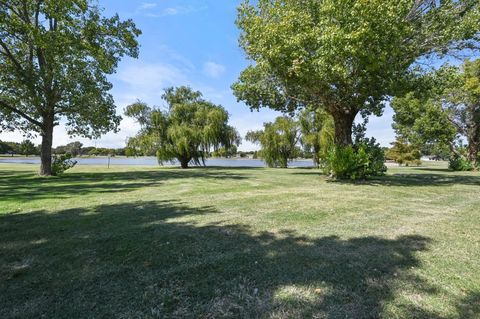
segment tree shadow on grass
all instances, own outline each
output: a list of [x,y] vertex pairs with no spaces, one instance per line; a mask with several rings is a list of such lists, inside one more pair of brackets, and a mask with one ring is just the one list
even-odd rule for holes
[[[369,178],[371,179],[354,181],[348,180],[329,180],[329,182],[336,183],[355,185],[386,186],[430,186],[461,185],[465,185],[480,186],[480,175],[471,175],[459,174],[450,170],[441,168],[410,168],[413,172],[405,173],[388,174],[384,176]],[[293,175],[320,176],[327,178],[321,171],[313,171],[308,171],[294,172]],[[422,171],[426,173],[415,173],[418,171]]]
[[402,174],[388,174],[384,176],[374,177],[364,180],[358,180],[354,181],[350,180],[328,180],[329,182],[341,184],[356,185],[360,186],[364,185],[375,186],[401,186],[405,187],[432,186],[466,185],[473,186],[480,186],[480,175],[460,175],[453,173],[447,174],[436,174],[428,173],[416,174],[412,173]]
[[226,170],[210,169],[192,169],[186,170],[164,169],[154,169],[150,170],[142,170],[138,171],[134,170],[124,172],[120,171],[85,173],[87,172],[70,172],[59,177],[41,177],[32,172],[27,173],[14,171],[0,171],[1,182],[0,185],[0,201],[3,199],[14,199],[19,202],[34,199],[71,197],[72,194],[79,195],[85,195],[91,193],[112,193],[123,192],[151,186],[157,186],[168,180],[197,178],[206,179],[228,179],[239,180],[247,178],[240,174],[233,173]]
[[386,316],[383,305],[396,297],[395,286],[400,284],[418,292],[435,293],[435,288],[413,274],[412,270],[420,266],[416,254],[427,249],[430,242],[428,238],[420,236],[404,236],[393,239],[362,237],[345,240],[337,237],[306,238],[289,231],[277,233],[254,233],[246,225],[201,224],[197,221],[200,215],[219,214],[213,207],[189,207],[179,202],[161,201],[98,206],[90,209],[73,209],[51,214],[41,211],[25,214],[0,214],[0,318],[41,318],[102,317],[218,318],[223,317],[255,318],[260,317],[298,318],[313,317],[338,318],[375,318]]
[[413,170],[419,171],[436,172],[453,173],[455,172],[447,168],[441,168],[423,167],[414,167]]
[[435,174],[429,173],[415,174],[409,173],[407,174],[390,174],[385,176],[373,178],[369,180],[363,181],[358,184],[364,184],[376,186],[437,186],[460,185],[480,186],[480,175],[476,176],[468,175],[458,175],[454,173],[448,174]]

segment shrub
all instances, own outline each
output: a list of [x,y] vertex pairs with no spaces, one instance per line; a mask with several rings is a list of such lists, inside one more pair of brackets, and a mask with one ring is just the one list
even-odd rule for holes
[[458,155],[454,155],[450,158],[449,163],[449,169],[453,170],[454,171],[470,171],[474,169],[473,165],[466,159]]
[[63,154],[65,155],[54,156],[52,162],[52,174],[53,176],[57,176],[62,174],[67,170],[73,167],[77,164],[77,161],[73,160],[71,154]]
[[413,145],[408,143],[405,139],[401,138],[397,138],[397,140],[392,143],[393,147],[387,151],[385,155],[390,159],[393,160],[401,166],[402,165],[408,166],[412,165],[417,166],[421,165],[421,153],[419,149]]
[[331,175],[336,178],[341,179],[352,179],[350,180],[365,179],[374,176],[379,176],[384,174],[387,169],[384,163],[385,159],[383,149],[376,143],[374,139],[364,139],[358,144],[353,146],[341,147],[337,146],[329,151],[324,161],[324,168],[326,173]]

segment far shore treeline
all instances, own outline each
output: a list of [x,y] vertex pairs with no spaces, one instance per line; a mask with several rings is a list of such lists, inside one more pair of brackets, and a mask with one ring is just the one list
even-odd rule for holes
[[[55,155],[63,155],[68,154],[74,157],[110,156],[122,156],[133,157],[142,155],[131,155],[126,147],[120,148],[108,148],[89,146],[84,146],[80,141],[75,141],[65,145],[61,145],[57,147],[52,148],[52,153]],[[21,142],[4,141],[0,140],[0,156],[40,156],[40,145],[36,145],[30,140],[27,139]],[[221,149],[220,151],[208,153],[208,157],[217,158],[246,158],[255,159],[259,158],[258,151],[237,151],[234,153],[225,154]],[[313,154],[307,152],[303,152],[301,158],[312,158]],[[155,157],[155,153],[145,154],[145,156]]]

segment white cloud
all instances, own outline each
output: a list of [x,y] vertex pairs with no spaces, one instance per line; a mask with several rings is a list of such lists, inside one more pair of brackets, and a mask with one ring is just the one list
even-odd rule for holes
[[204,63],[204,67],[203,68],[204,74],[212,78],[217,78],[221,76],[225,73],[226,69],[224,65],[218,64],[214,62],[209,61],[209,62]]
[[158,6],[158,4],[156,3],[144,3],[146,2],[142,3],[138,8],[137,11],[145,10],[154,8]]
[[183,5],[168,7],[163,7],[156,2],[143,2],[136,10],[136,14],[143,15],[147,17],[156,18],[170,16],[183,15],[192,13],[204,10],[208,8],[207,6],[203,6]]
[[140,15],[150,11],[154,9],[158,6],[158,4],[153,2],[145,2],[143,3],[135,9],[135,14]]
[[163,14],[166,15],[177,15],[179,12],[184,11],[182,12],[189,11],[186,8],[180,7],[171,7],[163,10]]

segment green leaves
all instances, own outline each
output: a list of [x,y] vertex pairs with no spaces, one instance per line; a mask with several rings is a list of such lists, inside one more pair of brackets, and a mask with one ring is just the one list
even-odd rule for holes
[[[290,112],[306,106],[324,109],[334,116],[337,125],[341,125],[361,111],[365,114],[380,114],[386,100],[402,90],[414,63],[420,58],[434,54],[448,55],[468,47],[478,52],[478,33],[480,29],[479,2],[475,0],[452,1],[380,0],[363,1],[309,0],[260,0],[255,2],[246,0],[239,8],[237,24],[241,31],[239,44],[254,64],[245,69],[232,87],[237,98],[253,109],[267,107],[284,112]],[[345,140],[340,135],[337,140]]]
[[293,118],[283,116],[285,117],[277,117],[273,123],[264,123],[264,131],[251,131],[247,133],[246,140],[262,145],[260,154],[269,167],[278,167],[285,168],[288,166],[288,162],[296,158],[300,151],[297,145],[300,139],[298,124]]
[[428,83],[430,87],[426,86],[422,87],[420,92],[412,92],[402,97],[395,98],[392,103],[395,113],[394,119],[395,121],[394,128],[397,134],[418,146],[423,144],[432,143],[449,146],[451,152],[455,153],[456,159],[462,156],[456,146],[461,143],[457,140],[460,136],[465,139],[468,145],[468,159],[475,167],[480,146],[480,60],[474,61],[465,61],[464,65],[460,68],[444,66],[437,71],[423,75],[424,83]]
[[301,143],[305,151],[313,153],[314,164],[318,167],[320,164],[320,158],[325,158],[328,151],[332,146],[334,142],[334,132],[335,130],[332,117],[322,109],[310,110],[309,108],[302,110],[299,116],[299,123],[301,134]]
[[212,150],[216,151],[222,148],[227,151],[240,144],[240,138],[237,131],[232,127],[228,125],[228,114],[223,107],[204,100],[201,93],[188,87],[183,86],[176,88],[168,88],[162,97],[167,102],[168,110],[164,111],[150,108],[146,104],[138,102],[127,107],[125,114],[136,119],[142,127],[138,135],[128,140],[128,147],[135,153],[141,152],[147,155],[155,152],[160,163],[177,159],[185,168],[191,160],[196,165],[204,164],[205,158]]
[[115,114],[115,107],[113,99],[109,92],[111,85],[105,76],[114,72],[120,59],[125,55],[138,57],[138,45],[136,38],[140,33],[131,20],[121,21],[117,15],[110,18],[103,17],[101,9],[90,1],[56,0],[36,1],[32,0],[18,1],[8,0],[0,2],[0,102],[0,125],[6,128],[43,133],[48,127],[52,127],[62,118],[67,118],[67,128],[70,134],[88,137],[96,137],[111,130],[115,130],[121,118]]
[[40,134],[42,138],[41,175],[51,175],[51,153],[53,129],[61,119],[66,120],[67,134],[95,138],[110,131],[116,131],[121,119],[116,113],[116,108],[113,98],[109,92],[112,87],[106,76],[114,73],[121,58],[127,55],[133,57],[138,57],[138,44],[136,39],[140,32],[131,20],[121,21],[117,15],[106,19],[95,1],[85,0],[0,0],[0,130],[21,130],[28,134]]

